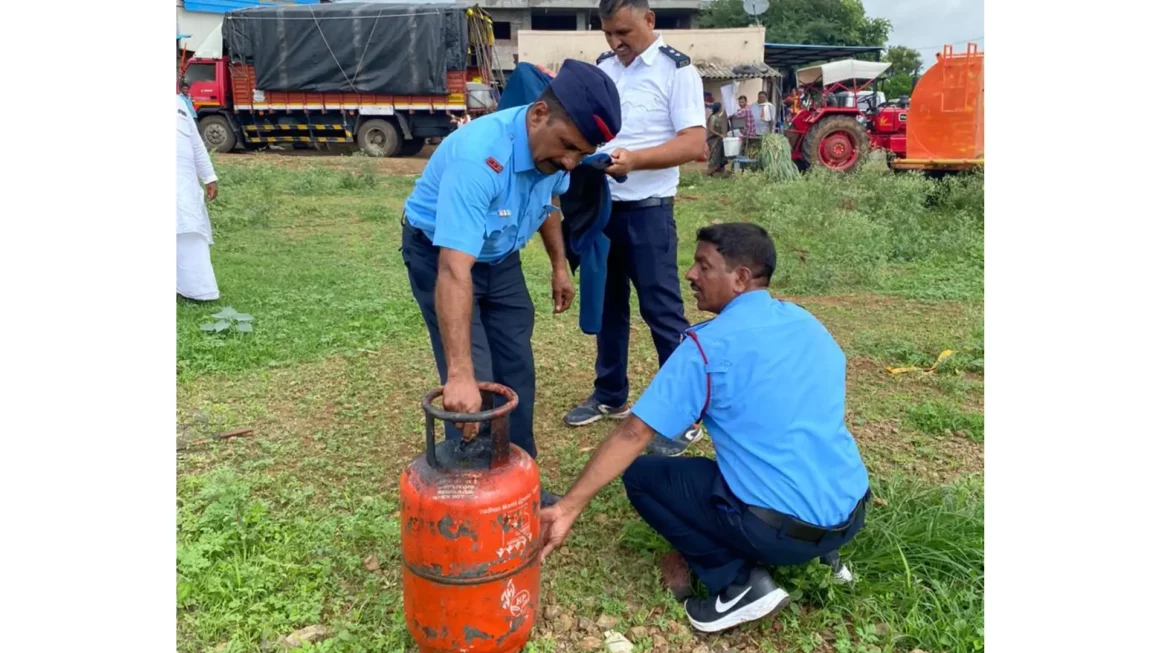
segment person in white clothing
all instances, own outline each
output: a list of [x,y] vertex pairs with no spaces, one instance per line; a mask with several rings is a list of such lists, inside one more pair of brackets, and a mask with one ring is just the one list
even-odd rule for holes
[[[628,359],[630,324],[630,281],[637,291],[641,314],[650,329],[660,365],[664,365],[689,327],[684,311],[677,261],[677,234],[672,207],[679,182],[679,165],[699,160],[705,152],[706,138],[703,85],[699,72],[686,55],[665,44],[654,30],[656,18],[646,0],[600,0],[598,9],[602,30],[611,49],[597,58],[597,66],[614,81],[621,100],[622,127],[615,139],[597,151],[609,154],[613,162],[606,172],[612,176],[627,175],[625,183],[611,183],[612,213],[604,232],[610,242],[602,320],[597,338],[596,377],[592,395],[563,418],[569,426],[584,426],[606,417],[620,420],[629,415]],[[698,426],[693,425],[674,441],[658,436],[650,446],[650,453],[677,455],[704,434]]]
[[177,120],[176,159],[177,294],[190,300],[209,301],[218,299],[220,295],[210,257],[210,246],[213,242],[206,201],[215,199],[218,192],[217,178],[207,150],[199,133],[195,118],[191,115],[183,96],[176,94]]
[[755,126],[757,135],[762,135],[773,131],[774,123],[775,108],[773,104],[768,101],[768,96],[766,92],[762,91],[758,95],[758,100],[756,104],[751,107],[755,113]]

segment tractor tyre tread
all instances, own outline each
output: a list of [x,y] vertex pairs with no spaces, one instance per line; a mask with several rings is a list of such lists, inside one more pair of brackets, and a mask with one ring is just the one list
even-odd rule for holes
[[836,131],[846,131],[853,135],[857,152],[857,157],[855,161],[845,172],[855,172],[864,164],[870,153],[870,143],[867,131],[854,117],[845,115],[833,115],[822,119],[805,134],[802,150],[802,155],[809,168],[817,165],[825,167],[819,156],[819,147],[822,140],[830,134]]

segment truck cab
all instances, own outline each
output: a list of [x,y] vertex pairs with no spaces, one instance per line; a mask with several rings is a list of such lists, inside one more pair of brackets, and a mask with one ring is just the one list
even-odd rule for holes
[[190,85],[190,97],[199,115],[203,108],[210,109],[228,109],[228,70],[225,59],[206,59],[192,58],[186,64],[182,72],[182,79]]

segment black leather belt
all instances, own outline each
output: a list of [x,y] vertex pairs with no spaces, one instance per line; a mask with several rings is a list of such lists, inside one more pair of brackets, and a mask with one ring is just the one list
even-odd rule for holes
[[841,537],[849,530],[865,510],[865,505],[870,497],[870,491],[860,500],[848,518],[842,525],[831,528],[824,528],[812,525],[780,512],[756,506],[747,506],[748,510],[773,529],[782,531],[786,536],[801,541],[817,543],[830,535]]
[[671,205],[674,201],[674,197],[654,197],[640,200],[630,201],[613,201],[612,206],[613,210],[620,211],[624,211],[655,207]]
[[409,223],[409,221],[404,213],[401,217],[400,223],[403,229],[411,231],[422,245],[433,246],[431,241],[422,230]]

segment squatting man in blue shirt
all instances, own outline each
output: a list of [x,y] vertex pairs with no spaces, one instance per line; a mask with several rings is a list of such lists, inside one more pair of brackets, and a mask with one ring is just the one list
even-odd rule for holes
[[[700,309],[718,316],[691,328],[631,410],[631,414],[595,450],[578,480],[558,503],[542,512],[543,559],[563,542],[576,519],[599,491],[622,474],[627,497],[640,516],[672,545],[687,566],[676,589],[692,625],[701,632],[715,632],[777,613],[791,601],[763,566],[798,565],[820,558],[832,566],[838,580],[851,580],[836,552],[862,528],[869,491],[868,473],[845,422],[845,356],[824,326],[803,308],[771,297],[768,288],[776,263],[774,246],[765,230],[749,223],[709,225],[698,232],[694,263],[686,274]],[[655,435],[674,439],[699,420],[707,427],[717,458],[640,455]],[[708,587],[708,598],[692,598],[688,567]]]
[[[552,290],[555,313],[568,309],[575,294],[568,270],[560,218],[557,214],[558,198],[569,189],[569,172],[620,130],[621,103],[614,82],[594,65],[567,59],[549,86],[534,103],[486,115],[457,129],[437,148],[404,206],[401,252],[413,292],[427,326],[440,379],[444,386],[443,409],[459,413],[479,413],[483,402],[477,380],[493,381],[515,390],[519,401],[508,422],[510,441],[534,458],[537,454],[532,428],[535,399],[535,370],[531,341],[535,311],[522,271],[519,251],[539,232],[553,267]],[[448,439],[464,437],[460,425],[447,424]],[[540,505],[550,505],[557,497],[543,490]]]

